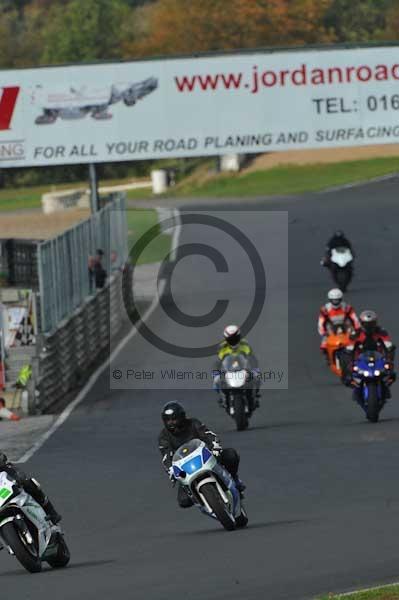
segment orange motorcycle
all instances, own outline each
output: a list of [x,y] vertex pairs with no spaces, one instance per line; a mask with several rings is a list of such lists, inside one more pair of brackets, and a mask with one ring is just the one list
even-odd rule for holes
[[331,371],[335,374],[340,377],[342,376],[342,369],[339,356],[340,355],[339,351],[350,343],[350,337],[351,329],[346,329],[342,326],[334,326],[328,334],[326,346],[328,361]]

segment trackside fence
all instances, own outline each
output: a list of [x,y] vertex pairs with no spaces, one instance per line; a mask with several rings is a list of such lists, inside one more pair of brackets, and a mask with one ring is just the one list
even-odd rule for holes
[[103,266],[108,274],[123,266],[128,254],[127,223],[125,209],[125,197],[121,193],[118,197],[88,219],[80,223],[56,237],[42,243],[38,247],[38,261],[41,325],[41,332],[46,334],[55,330],[60,323],[77,309],[93,291],[88,269],[88,258],[96,254],[96,249],[100,248],[104,251]]
[[[125,307],[131,296],[124,293],[125,281],[131,282],[131,268],[127,262],[128,254],[127,224],[124,195],[120,195],[91,217],[55,238],[39,245],[38,254],[41,329],[39,339],[37,358],[33,365],[34,375],[29,409],[30,413],[44,413],[85,382],[114,337],[118,334],[132,309]],[[94,255],[100,247],[104,253],[102,264],[108,275],[105,286],[97,290],[88,272],[88,257]]]

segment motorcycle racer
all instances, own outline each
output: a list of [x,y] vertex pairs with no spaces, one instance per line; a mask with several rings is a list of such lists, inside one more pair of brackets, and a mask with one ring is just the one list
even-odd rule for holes
[[[164,426],[159,435],[159,449],[161,453],[163,466],[173,484],[176,480],[173,474],[172,463],[172,458],[175,451],[182,445],[194,439],[199,439],[203,441],[214,455],[218,461],[232,476],[236,484],[237,489],[241,492],[246,488],[238,477],[238,470],[240,458],[236,450],[229,448],[223,449],[217,435],[206,427],[200,420],[193,418],[188,418],[182,405],[177,402],[172,401],[167,403],[163,408],[161,415]],[[177,498],[179,506],[182,508],[192,507],[193,503],[191,499],[187,494],[183,487],[179,485]]]
[[327,243],[325,251],[325,257],[321,261],[322,266],[328,266],[330,263],[330,261],[332,250],[339,247],[348,248],[351,252],[354,258],[355,254],[351,243],[347,238],[342,230],[336,230]]
[[318,323],[318,332],[321,337],[320,349],[322,353],[327,359],[327,338],[331,328],[337,325],[341,325],[345,329],[350,327],[357,331],[360,329],[360,322],[352,306],[343,300],[343,293],[339,288],[334,288],[328,291],[327,298],[328,302],[320,308]]
[[[222,362],[225,357],[231,354],[242,354],[246,356],[251,366],[251,372],[255,385],[256,406],[259,406],[261,375],[257,360],[250,345],[246,339],[242,338],[240,328],[236,325],[229,325],[225,327],[223,334],[224,339],[220,344],[218,350],[217,359],[214,365],[213,374],[213,388],[221,397],[221,375],[220,371]],[[222,396],[219,401],[223,403],[224,399]]]
[[393,344],[389,333],[384,329],[378,325],[378,318],[376,313],[371,310],[364,310],[360,315],[361,329],[351,335],[351,339],[350,343],[345,349],[346,360],[344,361],[343,376],[343,382],[349,386],[354,386],[356,382],[353,378],[353,363],[363,351],[377,351],[384,355],[388,363],[392,368],[388,381],[389,386],[396,380],[396,374],[393,369],[393,366],[396,348]]
[[28,494],[42,507],[51,521],[56,524],[63,518],[58,513],[50,500],[44,493],[39,483],[36,479],[28,477],[25,473],[16,468],[8,459],[4,453],[0,453],[0,471],[4,471],[14,479],[24,490]]

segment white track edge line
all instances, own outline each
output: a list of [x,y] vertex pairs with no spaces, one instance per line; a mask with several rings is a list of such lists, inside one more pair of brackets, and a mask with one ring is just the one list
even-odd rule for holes
[[175,208],[173,212],[174,222],[175,222],[174,226],[174,230],[172,236],[172,246],[170,256],[171,261],[175,261],[177,256],[178,243],[182,227],[181,223],[180,214],[179,210]]
[[399,173],[391,173],[389,174],[375,177],[371,179],[354,182],[340,185],[331,187],[315,192],[317,194],[325,194],[343,190],[365,186],[372,184],[378,183],[392,179],[397,178]]
[[[53,434],[67,419],[76,407],[82,402],[97,380],[106,368],[114,359],[129,341],[139,331],[135,326],[120,342],[107,359],[98,368],[91,376],[87,383],[74,400],[69,403],[49,429],[43,434],[39,438],[18,460],[12,461],[18,465],[27,462],[44,444]],[[174,217],[177,221],[172,237],[172,242],[171,259],[175,261],[181,229],[180,217],[178,209],[174,209]],[[158,305],[160,296],[162,295],[165,285],[165,280],[162,280],[159,286],[158,293],[143,316],[142,321],[144,321],[150,317],[152,313]]]
[[380,589],[392,587],[397,586],[399,585],[399,582],[393,582],[391,583],[378,585],[373,587],[365,588],[339,594],[336,594],[336,597],[341,598],[347,597],[354,594],[358,594],[367,592],[372,591],[377,591]]

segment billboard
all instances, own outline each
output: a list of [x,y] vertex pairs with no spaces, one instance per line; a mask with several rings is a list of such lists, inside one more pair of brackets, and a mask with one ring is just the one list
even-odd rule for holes
[[291,149],[397,143],[399,139],[399,46],[367,48],[262,52],[187,58],[0,71],[0,167],[13,167],[117,161],[274,151]]

